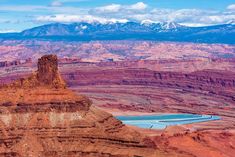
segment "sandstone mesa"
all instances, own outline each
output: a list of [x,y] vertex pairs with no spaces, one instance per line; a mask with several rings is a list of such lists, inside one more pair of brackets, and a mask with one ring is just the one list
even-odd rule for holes
[[89,99],[84,96],[74,94],[71,90],[67,89],[65,84],[58,71],[58,64],[56,55],[46,55],[38,60],[38,70],[28,78],[19,80],[0,88],[0,156],[34,156],[44,156],[48,157],[53,156],[98,156],[102,157],[137,156],[157,156],[157,152],[154,143],[149,139],[137,132],[127,127],[117,120],[111,115],[94,107]]

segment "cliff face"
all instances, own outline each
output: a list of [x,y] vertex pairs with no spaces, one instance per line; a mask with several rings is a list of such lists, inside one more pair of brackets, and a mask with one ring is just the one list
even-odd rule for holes
[[154,144],[147,138],[125,126],[111,115],[96,108],[91,105],[91,101],[86,97],[77,95],[66,88],[64,82],[61,78],[58,72],[56,56],[50,55],[40,58],[38,64],[38,71],[27,79],[22,79],[0,89],[0,156],[38,156],[42,157],[69,156],[98,156],[102,157],[121,156],[157,156]]
[[48,55],[44,56],[38,60],[38,70],[27,78],[22,78],[10,84],[4,86],[6,87],[20,89],[25,88],[29,88],[31,89],[36,87],[55,88],[65,88],[66,86],[65,82],[64,81],[61,77],[58,71],[58,60],[56,55]]
[[[223,91],[230,90],[228,91],[233,91],[235,87],[235,74],[231,72],[223,71],[219,71],[205,70],[196,72],[188,73],[174,72],[154,71],[146,69],[125,68],[115,69],[100,69],[82,69],[70,72],[66,71],[63,75],[64,79],[67,80],[69,85],[73,86],[80,85],[78,86],[95,85],[139,85],[152,86],[167,87],[176,89],[195,90],[200,90],[205,91],[216,94],[223,94],[222,90]],[[235,101],[235,97],[232,96],[233,92],[230,94]]]
[[39,81],[40,82],[46,85],[48,85],[53,84],[53,83],[58,77],[58,64],[57,57],[54,55],[50,56],[44,56],[38,60],[38,73],[37,77]]

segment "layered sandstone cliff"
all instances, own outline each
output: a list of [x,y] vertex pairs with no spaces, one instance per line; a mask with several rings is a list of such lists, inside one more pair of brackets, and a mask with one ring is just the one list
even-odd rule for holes
[[66,71],[63,75],[63,78],[67,81],[70,86],[77,86],[100,85],[137,85],[157,87],[165,88],[180,89],[185,91],[202,92],[205,94],[209,94],[220,95],[226,97],[232,101],[235,101],[234,91],[235,87],[235,73],[227,71],[220,71],[206,70],[189,73],[173,72],[158,71],[154,71],[146,69],[129,68],[103,69],[96,68],[92,69],[82,69],[74,70],[70,72]]
[[149,139],[130,129],[117,120],[111,115],[92,106],[90,100],[84,96],[80,96],[67,89],[64,82],[60,77],[57,66],[57,57],[52,55],[47,55],[38,60],[38,71],[26,79],[22,79],[4,87],[0,88],[0,156],[30,156],[41,157],[69,156],[73,157],[78,156],[98,156],[102,157],[121,156],[158,156],[156,150],[154,149],[155,145]]

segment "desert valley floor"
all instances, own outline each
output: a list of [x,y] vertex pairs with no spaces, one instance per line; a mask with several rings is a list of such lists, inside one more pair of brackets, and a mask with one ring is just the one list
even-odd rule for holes
[[[177,126],[168,127],[164,130],[142,129],[132,126],[128,126],[150,137],[155,143],[157,147],[163,154],[167,154],[173,156],[180,156],[203,157],[211,156],[216,157],[232,157],[235,152],[235,61],[230,59],[189,60],[191,61],[179,60],[175,60],[155,61],[151,60],[139,61],[98,62],[80,62],[67,59],[68,60],[61,60],[59,66],[59,70],[70,89],[79,94],[85,95],[90,98],[95,106],[114,115],[143,115],[169,113],[186,113],[216,115],[221,117],[221,120]],[[4,67],[0,69],[1,84],[8,83],[19,78],[29,76],[32,71],[36,69],[35,64],[32,63],[15,66]],[[214,70],[210,70],[212,66]]]

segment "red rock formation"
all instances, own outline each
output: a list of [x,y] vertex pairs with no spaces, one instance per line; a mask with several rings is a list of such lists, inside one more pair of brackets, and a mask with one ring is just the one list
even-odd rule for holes
[[57,60],[56,56],[50,55],[39,58],[38,72],[30,77],[16,82],[4,87],[0,88],[0,156],[24,156],[26,157],[31,156],[35,157],[38,156],[53,157],[57,156],[72,157],[79,156],[83,157],[87,156],[112,157],[142,156],[157,157],[157,152],[154,148],[153,142],[139,133],[128,128],[110,114],[102,111],[92,106],[90,100],[86,97],[77,95],[64,87],[64,83],[59,75],[57,67]]
[[221,95],[227,97],[233,101],[235,101],[234,91],[235,87],[235,73],[224,71],[219,71],[207,70],[190,73],[170,72],[158,71],[154,71],[146,69],[121,68],[117,69],[103,69],[96,68],[92,69],[81,69],[74,72],[68,72],[63,75],[65,80],[67,80],[68,84],[72,86],[81,85],[79,86],[94,85],[138,85],[151,86],[164,87],[176,89],[190,90],[196,92],[201,91],[206,92],[209,94],[216,94]]
[[142,59],[146,60],[169,59],[194,59],[217,58],[221,58],[234,57],[234,51],[235,47],[234,45],[218,44],[210,44],[188,43],[159,42],[149,41],[103,41],[81,42],[66,42],[60,41],[56,42],[44,41],[27,40],[22,42],[22,41],[11,40],[7,41],[1,42],[0,50],[1,52],[1,56],[0,60],[11,60],[22,59],[26,58],[31,57],[35,60],[40,56],[45,53],[49,53],[53,51],[58,52],[57,55],[64,57],[78,57],[85,61],[102,61],[108,59],[112,59],[115,61],[119,61],[127,59]]
[[24,60],[19,60],[19,59],[12,61],[0,61],[0,68],[14,66],[27,64],[31,64],[32,62],[31,58]]
[[168,150],[170,152],[177,152],[181,154],[180,156],[186,155],[196,157],[233,157],[235,152],[234,146],[235,142],[235,135],[233,131],[223,130],[216,130],[212,131],[198,131],[191,133],[179,133],[172,135],[167,135],[155,137],[155,140],[158,145],[160,149]]
[[38,60],[38,70],[37,79],[41,84],[46,85],[52,85],[56,87],[61,87],[65,86],[65,84],[61,78],[58,72],[58,60],[56,55],[48,55],[44,56]]
[[53,55],[49,56],[51,55],[48,55],[44,56],[38,60],[38,77],[37,75],[39,82],[45,83],[43,84],[48,85],[53,84],[54,80],[58,78],[58,65],[57,56]]
[[54,88],[64,88],[66,87],[65,83],[61,77],[58,71],[58,63],[57,56],[53,55],[48,55],[44,56],[38,60],[38,71],[27,78],[28,79],[23,78],[8,85],[7,86],[11,88],[17,87],[18,88],[27,88],[38,87],[42,86]]

